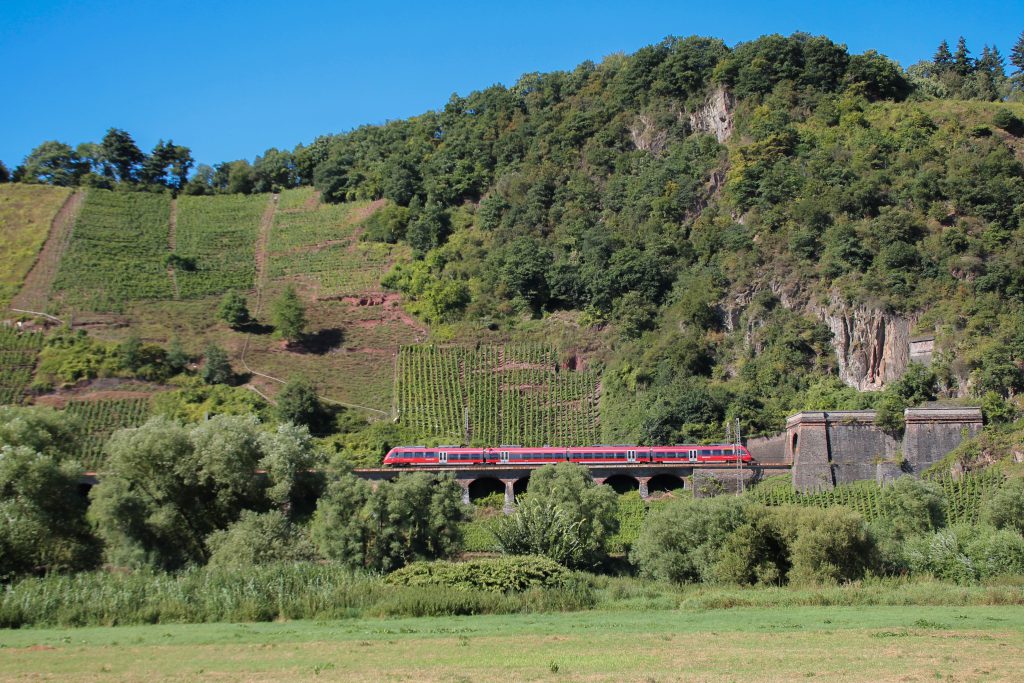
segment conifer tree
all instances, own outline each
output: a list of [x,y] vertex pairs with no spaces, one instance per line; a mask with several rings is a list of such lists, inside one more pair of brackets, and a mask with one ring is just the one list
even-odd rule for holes
[[940,44],[933,58],[933,62],[939,71],[944,71],[951,67],[953,60],[947,40],[943,40]]
[[304,333],[306,324],[305,309],[292,286],[288,286],[277,300],[273,303],[272,312],[273,323],[279,335],[290,342],[298,341]]
[[965,38],[960,35],[957,45],[957,49],[953,56],[954,68],[959,75],[966,76],[970,74],[974,67],[973,60],[970,56],[970,52],[967,48]]
[[1016,43],[1011,51],[1010,61],[1018,73],[1024,72],[1024,31],[1022,31]]

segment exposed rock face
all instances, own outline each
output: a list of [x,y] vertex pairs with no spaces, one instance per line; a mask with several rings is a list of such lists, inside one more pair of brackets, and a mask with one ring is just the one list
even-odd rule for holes
[[836,352],[840,377],[846,384],[859,390],[878,390],[901,376],[909,363],[910,333],[914,320],[863,306],[850,307],[833,294],[829,304],[825,307],[810,305],[811,310],[829,327],[833,334],[832,344]]
[[[770,287],[784,307],[816,318],[825,323],[833,334],[832,343],[836,355],[840,378],[848,385],[861,391],[879,390],[902,375],[910,361],[910,331],[916,321],[916,317],[904,317],[862,305],[852,307],[834,291],[826,304],[810,301],[805,292],[772,282]],[[753,289],[733,294],[720,305],[726,329],[732,332],[739,328],[743,312],[749,305],[758,290]],[[753,329],[747,329],[748,342]]]
[[690,126],[693,131],[714,134],[719,143],[724,142],[733,134],[733,112],[735,105],[735,97],[724,88],[720,87],[709,96],[705,104],[689,115]]

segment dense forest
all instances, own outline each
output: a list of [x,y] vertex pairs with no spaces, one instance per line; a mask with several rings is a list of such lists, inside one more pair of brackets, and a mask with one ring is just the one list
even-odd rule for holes
[[[933,58],[905,69],[874,51],[856,55],[825,37],[770,35],[732,47],[712,38],[676,38],[562,72],[526,74],[510,87],[498,85],[452,99],[439,111],[319,138],[291,151],[270,149],[254,159],[194,167],[189,149],[163,140],[146,155],[125,131],[111,129],[99,144],[42,143],[11,175],[17,181],[193,194],[260,193],[313,184],[325,202],[388,200],[370,219],[363,241],[409,245],[415,258],[389,272],[383,284],[404,294],[405,306],[428,324],[501,327],[570,310],[574,323],[603,335],[601,437],[650,443],[719,438],[723,419],[739,417],[751,433],[776,432],[789,412],[807,408],[878,407],[895,427],[903,406],[942,397],[984,400],[991,416],[1013,416],[1007,401],[1024,389],[1024,110],[1024,35],[1012,50],[1008,65],[997,48],[986,45],[975,58],[962,38],[953,49],[943,40]],[[859,393],[838,379],[834,334],[816,313],[826,310],[870,310],[912,320],[916,331],[936,334],[936,361],[873,393]]]

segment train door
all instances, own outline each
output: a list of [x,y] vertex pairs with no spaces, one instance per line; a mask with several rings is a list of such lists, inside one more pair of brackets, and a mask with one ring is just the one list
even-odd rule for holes
[[688,454],[688,458],[690,462],[697,462],[698,458],[698,450],[694,449],[690,449]]
[[509,461],[509,452],[507,451],[501,451],[500,454],[500,462],[506,465]]
[[632,463],[636,463],[637,461],[636,450],[628,450],[627,453],[627,462]]
[[447,452],[438,452],[438,460],[439,464],[447,464],[448,460],[448,456]]

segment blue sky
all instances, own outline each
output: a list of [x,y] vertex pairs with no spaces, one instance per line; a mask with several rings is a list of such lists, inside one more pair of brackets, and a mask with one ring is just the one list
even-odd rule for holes
[[1024,26],[1024,1],[924,2],[747,2],[515,2],[281,2],[220,0],[167,2],[107,0],[0,0],[0,60],[3,64],[3,99],[0,108],[0,159],[13,169],[36,144],[51,138],[67,142],[99,141],[110,126],[127,129],[147,152],[162,137],[191,147],[197,160],[208,163],[253,157],[271,146],[289,148],[323,134],[412,115],[443,106],[453,91],[462,94],[496,83],[511,84],[523,73],[564,69],[620,51],[628,53],[669,35],[708,35],[722,38],[730,45],[768,33],[802,31],[825,35],[857,52],[875,48],[906,65],[931,56],[938,42],[964,36],[976,57],[985,43],[996,44],[1006,57]]

